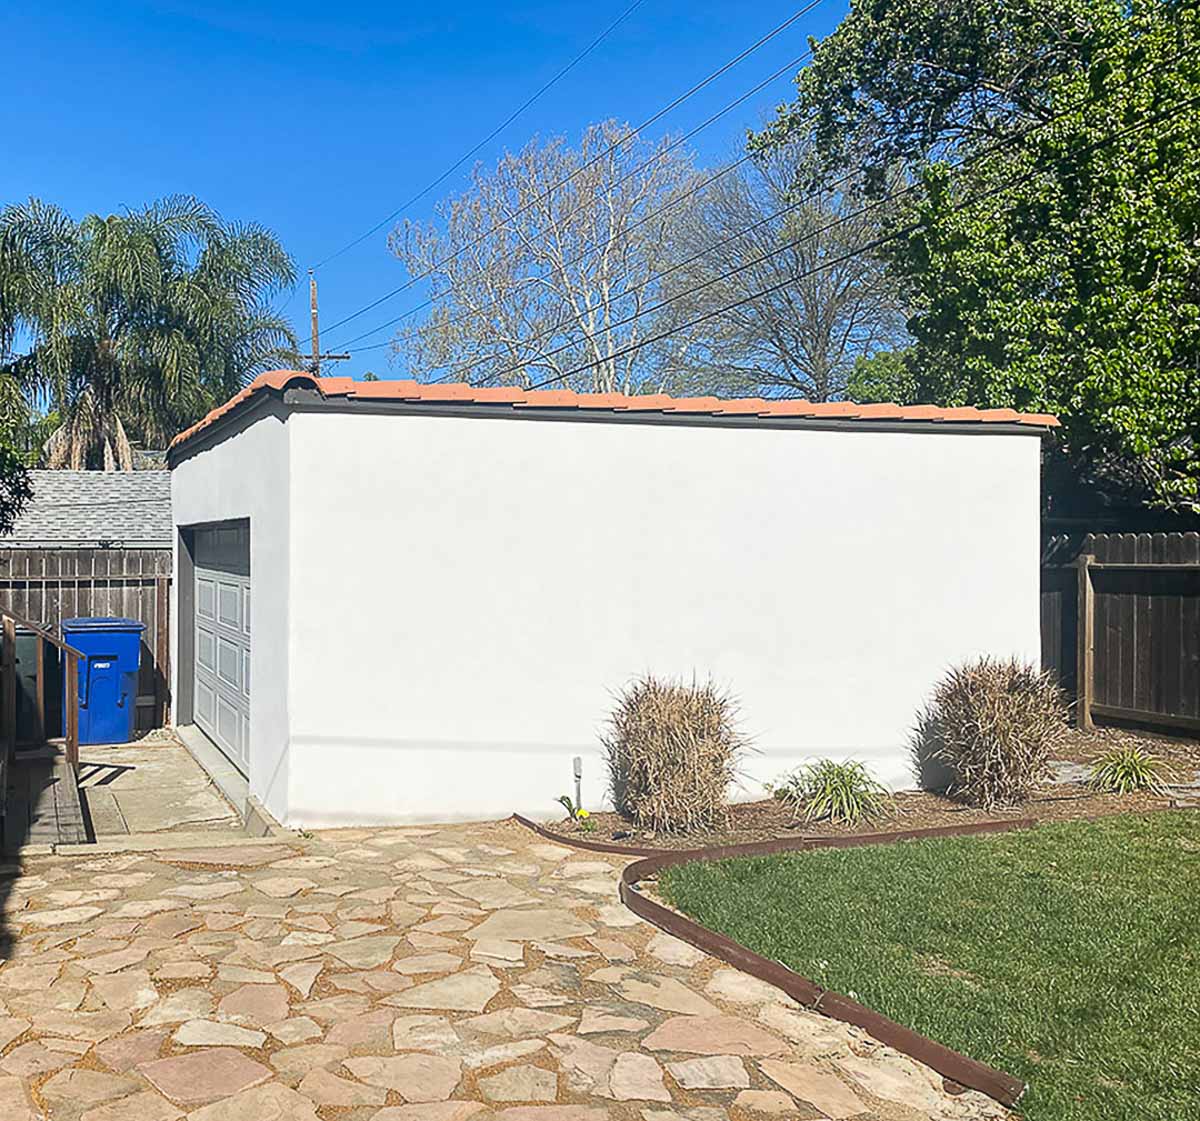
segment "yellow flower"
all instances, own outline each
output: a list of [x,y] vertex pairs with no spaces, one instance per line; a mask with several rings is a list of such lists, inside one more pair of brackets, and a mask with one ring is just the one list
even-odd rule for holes
[[588,818],[590,815],[588,811],[581,809],[576,814],[577,818],[584,819]]

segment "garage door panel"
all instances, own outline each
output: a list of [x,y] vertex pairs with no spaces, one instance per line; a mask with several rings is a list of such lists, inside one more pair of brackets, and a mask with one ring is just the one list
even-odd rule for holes
[[243,592],[242,587],[236,584],[221,582],[218,588],[218,620],[221,625],[235,629],[240,630],[242,624],[241,611]]
[[197,615],[200,619],[215,620],[216,582],[210,578],[197,577],[196,609]]
[[201,681],[197,681],[195,693],[195,715],[201,724],[214,724],[216,717],[216,691]]
[[197,530],[194,539],[196,603],[195,682],[195,722],[243,773],[248,773],[250,692],[250,620],[249,533],[244,524]]
[[199,666],[211,673],[216,673],[216,640],[212,632],[202,628],[198,628],[197,632],[196,655]]
[[221,681],[235,690],[241,690],[242,649],[239,644],[222,635],[218,635],[217,640],[218,647],[217,674]]
[[223,696],[218,694],[216,700],[217,712],[216,729],[221,738],[240,752],[241,746],[241,715],[236,706],[232,704]]

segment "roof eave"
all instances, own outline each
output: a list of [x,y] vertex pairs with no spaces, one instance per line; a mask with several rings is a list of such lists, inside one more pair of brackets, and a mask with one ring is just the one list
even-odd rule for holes
[[952,434],[1049,436],[1060,424],[1054,416],[1012,414],[1012,419],[992,419],[979,414],[976,419],[963,419],[966,410],[947,410],[949,418],[895,415],[862,416],[875,406],[847,407],[845,415],[806,415],[723,407],[709,412],[678,409],[678,401],[642,408],[636,396],[626,408],[545,402],[534,407],[511,400],[511,394],[501,393],[488,400],[465,400],[449,390],[421,397],[389,397],[376,393],[352,396],[344,392],[348,379],[337,379],[337,391],[328,395],[314,378],[301,372],[283,371],[258,381],[204,419],[175,438],[167,452],[167,464],[170,469],[224,433],[232,424],[244,422],[248,415],[269,401],[279,402],[289,410],[453,416],[610,423],[873,432],[948,433]]

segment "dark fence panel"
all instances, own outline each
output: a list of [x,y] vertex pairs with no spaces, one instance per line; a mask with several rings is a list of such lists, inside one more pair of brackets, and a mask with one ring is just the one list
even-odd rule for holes
[[[1089,704],[1081,719],[1126,720],[1178,731],[1200,732],[1200,532],[1095,534],[1047,538],[1043,554],[1041,605],[1043,665],[1055,671],[1067,689]],[[1080,562],[1086,556],[1092,607],[1092,635],[1090,688],[1080,691],[1076,668],[1080,663]]]
[[81,616],[119,616],[133,618],[145,624],[138,687],[136,727],[140,732],[165,724],[169,718],[169,588],[173,557],[170,549],[32,549],[0,548],[0,602],[29,619],[58,630],[63,619]]

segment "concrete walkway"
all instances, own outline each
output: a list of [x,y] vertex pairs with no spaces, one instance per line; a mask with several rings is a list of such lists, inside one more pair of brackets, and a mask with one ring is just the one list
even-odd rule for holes
[[156,737],[128,745],[80,748],[79,788],[98,839],[131,834],[189,830],[240,831],[241,818],[186,748],[169,733],[159,732]]
[[0,1117],[12,1121],[46,1118],[91,1121],[477,1121],[753,1121],[758,1118],[967,1119],[1005,1117],[1004,1110],[978,1094],[947,1095],[938,1076],[848,1027],[797,1008],[781,994],[655,931],[628,913],[615,896],[620,858],[595,857],[542,841],[512,823],[471,826],[340,831],[305,839],[110,855],[31,857],[8,891],[3,914],[12,958],[0,968]]

